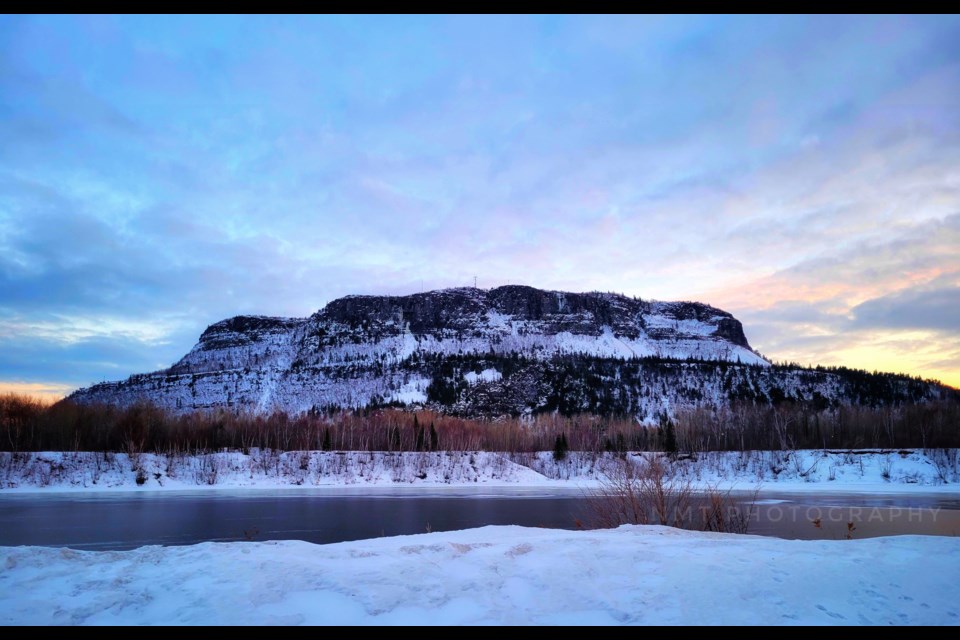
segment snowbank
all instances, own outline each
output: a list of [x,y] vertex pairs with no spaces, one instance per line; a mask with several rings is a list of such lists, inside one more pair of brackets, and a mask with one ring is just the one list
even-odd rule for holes
[[910,536],[848,541],[800,541],[689,532],[659,527],[624,527],[614,530],[579,532],[508,527],[487,528],[318,546],[303,542],[207,543],[185,547],[149,547],[123,552],[88,552],[34,547],[0,548],[0,624],[566,624],[957,624],[960,620],[956,578],[960,573],[960,538]]
[[[14,454],[0,451],[0,495],[6,491],[138,490],[370,486],[436,486],[595,487],[617,458],[612,454],[571,453],[562,461],[554,460],[552,452],[508,454],[488,452],[282,452],[255,449],[246,454],[237,451],[195,455],[124,454],[81,452],[49,452]],[[712,452],[672,462],[672,472],[696,484],[747,489],[755,487],[785,491],[843,491],[892,493],[910,491],[960,493],[960,458],[956,449],[876,452],[782,451]],[[631,453],[632,460],[645,454]]]

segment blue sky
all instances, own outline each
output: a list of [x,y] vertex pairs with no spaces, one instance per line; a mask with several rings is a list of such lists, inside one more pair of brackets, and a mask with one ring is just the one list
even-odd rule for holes
[[960,384],[960,23],[958,17],[482,17],[336,18],[0,17],[0,387],[48,394],[167,366],[187,351],[207,324],[240,313],[304,316],[349,293],[401,293],[473,283],[488,287],[512,282],[568,290],[611,290],[647,298],[704,300],[738,315],[753,346],[771,358],[907,371]]

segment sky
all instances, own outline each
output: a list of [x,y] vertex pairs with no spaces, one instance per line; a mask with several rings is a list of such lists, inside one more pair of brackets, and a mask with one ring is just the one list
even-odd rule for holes
[[0,389],[54,396],[94,383],[167,367],[188,351],[208,324],[238,314],[305,316],[346,294],[402,294],[453,286],[518,284],[572,291],[615,291],[648,299],[704,301],[736,314],[754,348],[773,360],[907,372],[960,386],[960,21],[959,17],[34,17],[0,16]]

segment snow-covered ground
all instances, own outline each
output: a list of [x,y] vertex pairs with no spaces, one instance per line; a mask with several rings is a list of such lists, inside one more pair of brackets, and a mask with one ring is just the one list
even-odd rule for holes
[[322,545],[301,542],[207,543],[183,547],[145,547],[129,552],[90,552],[34,547],[0,548],[0,624],[785,624],[960,624],[957,578],[960,574],[960,538],[908,536],[846,541],[800,541],[683,531],[661,527],[625,526],[615,530],[575,531],[496,527]]
[[[21,454],[0,452],[0,493],[14,491],[178,490],[255,487],[468,486],[556,487],[587,488],[599,484],[618,459],[612,454],[570,453],[563,461],[555,461],[551,452],[507,454],[490,452],[282,452],[253,450],[248,455],[237,451],[195,455],[124,454],[84,452],[48,452]],[[749,490],[755,487],[793,491],[894,492],[912,491],[960,493],[960,456],[956,450],[928,450],[876,452],[793,451],[710,452],[671,463],[672,474],[688,479],[696,485]],[[639,463],[646,454],[631,453],[628,458]]]

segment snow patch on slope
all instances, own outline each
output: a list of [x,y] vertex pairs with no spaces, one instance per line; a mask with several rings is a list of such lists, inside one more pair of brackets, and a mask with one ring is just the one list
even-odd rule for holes
[[495,382],[502,379],[502,374],[494,368],[487,368],[478,373],[473,371],[465,373],[463,377],[470,384],[476,384],[480,382]]
[[400,402],[405,404],[424,403],[427,401],[426,391],[432,379],[423,377],[414,377],[406,383],[398,390],[389,396],[389,401]]

